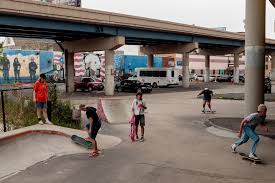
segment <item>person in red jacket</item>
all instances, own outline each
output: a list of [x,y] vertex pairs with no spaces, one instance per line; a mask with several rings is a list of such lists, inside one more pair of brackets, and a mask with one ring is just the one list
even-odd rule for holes
[[39,80],[35,82],[33,90],[33,101],[36,102],[37,113],[38,119],[38,123],[42,125],[43,123],[41,114],[43,113],[43,115],[45,119],[45,123],[47,124],[51,124],[53,123],[49,121],[47,114],[47,110],[48,92],[48,86],[46,82],[46,75],[44,74],[40,74],[40,76]]

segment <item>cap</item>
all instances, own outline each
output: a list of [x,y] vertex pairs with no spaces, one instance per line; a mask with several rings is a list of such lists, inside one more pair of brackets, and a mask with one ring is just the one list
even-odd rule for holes
[[204,88],[204,90],[209,90],[209,88]]

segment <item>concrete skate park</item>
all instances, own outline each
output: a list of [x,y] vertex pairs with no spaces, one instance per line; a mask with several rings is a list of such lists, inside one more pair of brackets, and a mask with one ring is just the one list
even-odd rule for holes
[[[265,55],[272,56],[272,78],[275,71],[274,56],[275,40],[265,39],[264,32],[265,10],[263,1],[257,0],[247,1],[246,36],[236,33],[218,31],[205,28],[112,13],[52,5],[22,0],[2,0],[0,4],[0,34],[4,36],[12,36],[32,38],[44,38],[56,40],[61,48],[65,48],[66,68],[66,84],[65,89],[69,94],[63,96],[69,98],[72,105],[86,104],[97,107],[100,117],[104,121],[98,137],[99,148],[103,150],[103,154],[96,158],[90,158],[86,149],[78,146],[71,141],[70,136],[74,134],[86,137],[86,132],[50,125],[37,125],[6,132],[0,134],[0,182],[87,182],[165,182],[169,181],[178,182],[241,182],[273,183],[275,179],[274,135],[275,105],[273,100],[265,101],[263,92],[264,64]],[[181,87],[158,89],[150,94],[143,94],[148,107],[146,112],[145,141],[132,143],[129,137],[129,119],[131,115],[130,106],[136,94],[121,95],[114,92],[113,59],[114,50],[125,44],[134,45],[143,45],[141,51],[148,56],[148,66],[152,67],[153,54],[182,53],[184,63],[182,71],[183,79]],[[104,96],[90,96],[79,94],[70,94],[73,90],[73,55],[76,51],[105,51],[106,59],[106,87]],[[256,165],[242,160],[239,155],[231,153],[230,145],[237,139],[237,125],[246,114],[256,110],[257,105],[265,102],[268,109],[267,117],[269,122],[270,129],[269,133],[260,133],[260,143],[257,149],[257,154],[262,160],[264,164]],[[234,83],[221,84],[217,83],[209,83],[209,70],[211,62],[211,56],[230,54],[234,56]],[[197,52],[205,56],[205,83],[189,83],[188,61],[189,55]],[[239,100],[224,99],[217,97],[212,101],[216,114],[202,114],[201,109],[202,99],[197,98],[197,94],[205,87],[211,88],[217,96],[240,93],[245,96]],[[245,85],[240,85],[238,76],[239,56],[245,53],[248,60],[246,80]],[[241,152],[248,153],[250,147],[250,143],[237,148]]]

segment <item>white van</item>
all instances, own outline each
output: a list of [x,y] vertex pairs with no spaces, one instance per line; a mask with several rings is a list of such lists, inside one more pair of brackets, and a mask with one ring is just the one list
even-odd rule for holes
[[150,84],[155,88],[159,86],[163,86],[178,85],[179,83],[179,72],[177,69],[171,68],[136,68],[135,70],[135,74],[133,77],[127,78],[130,80],[138,80],[143,83],[148,84]]

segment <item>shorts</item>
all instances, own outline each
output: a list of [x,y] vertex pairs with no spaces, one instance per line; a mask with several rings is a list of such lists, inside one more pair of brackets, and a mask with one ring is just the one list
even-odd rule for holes
[[145,126],[145,116],[143,115],[135,115],[135,125],[138,126],[139,125],[143,127]]
[[[91,128],[91,133],[88,132],[90,138],[94,139],[95,140],[99,130],[101,126],[102,125],[98,126],[93,126],[92,130]],[[86,126],[86,127],[89,131],[90,127],[90,123],[89,122]]]
[[211,102],[211,98],[203,98],[203,101],[207,102]]
[[36,108],[41,109],[47,109],[47,102],[36,102]]

